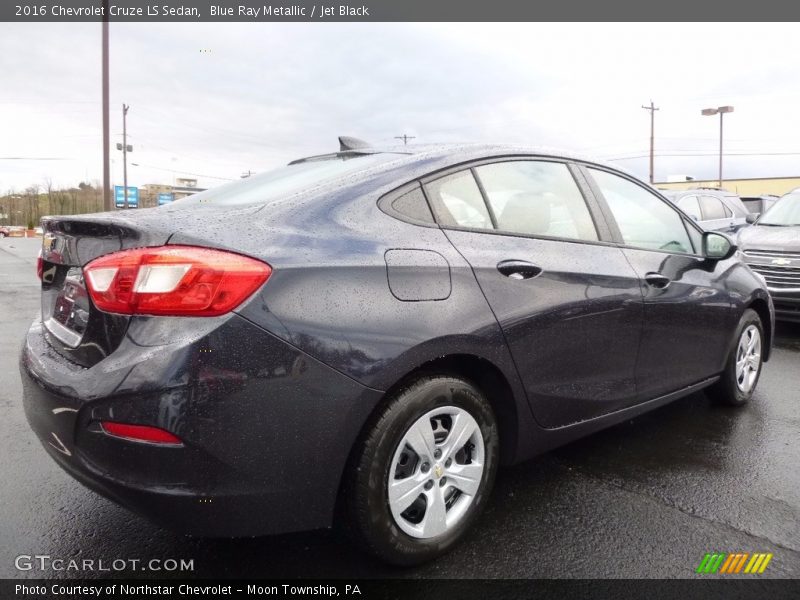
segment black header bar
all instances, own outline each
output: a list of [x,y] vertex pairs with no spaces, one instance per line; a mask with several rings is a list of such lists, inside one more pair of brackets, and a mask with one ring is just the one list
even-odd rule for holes
[[517,0],[356,0],[349,2],[334,0],[292,0],[288,1],[248,0],[1,0],[0,5],[0,22],[81,22],[100,21],[106,18],[112,22],[309,22],[339,21],[360,22],[496,22],[519,21],[531,22],[582,21],[602,22],[619,21],[684,21],[688,22],[737,21],[797,21],[800,17],[800,4],[778,0],[762,0],[756,3],[733,3],[726,0],[674,0],[655,2],[636,0],[572,0],[568,2]]

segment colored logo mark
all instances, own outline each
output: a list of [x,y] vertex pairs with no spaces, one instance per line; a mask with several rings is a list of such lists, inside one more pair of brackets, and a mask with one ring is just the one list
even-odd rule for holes
[[762,574],[773,557],[773,553],[706,553],[696,571],[696,573],[703,574],[737,574],[741,573],[748,574]]

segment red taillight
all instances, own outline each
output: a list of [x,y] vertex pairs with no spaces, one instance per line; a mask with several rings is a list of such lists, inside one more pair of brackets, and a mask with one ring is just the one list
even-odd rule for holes
[[40,249],[38,254],[37,261],[36,270],[37,268],[37,275],[40,280],[42,279],[43,275],[43,263],[42,250]]
[[216,316],[224,314],[235,308],[267,281],[273,270],[266,263],[230,252],[189,246],[162,246],[121,251],[97,258],[83,268],[88,291],[96,307],[104,311],[113,313],[182,316]]
[[112,436],[129,440],[167,445],[181,445],[182,443],[178,437],[167,431],[159,428],[149,426],[121,423],[106,421],[102,421],[101,425],[104,432]]

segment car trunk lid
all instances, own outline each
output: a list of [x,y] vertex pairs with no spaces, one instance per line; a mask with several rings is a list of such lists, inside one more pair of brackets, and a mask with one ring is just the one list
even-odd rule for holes
[[104,313],[93,308],[83,277],[83,266],[96,257],[127,248],[165,244],[172,232],[164,228],[138,225],[135,220],[112,213],[101,213],[96,215],[49,217],[43,218],[42,273],[42,319],[50,345],[67,358],[85,367],[93,365],[117,347],[127,327],[128,317]]

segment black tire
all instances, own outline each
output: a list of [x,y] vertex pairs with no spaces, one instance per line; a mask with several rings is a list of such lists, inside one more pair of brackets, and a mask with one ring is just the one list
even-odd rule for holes
[[[757,386],[763,366],[763,351],[765,340],[763,324],[758,314],[753,309],[746,309],[743,314],[736,329],[735,336],[732,342],[732,347],[726,362],[725,369],[716,383],[707,390],[708,395],[717,402],[732,406],[743,406],[750,400]],[[753,382],[747,390],[740,387],[737,375],[737,358],[740,341],[744,332],[752,325],[757,329],[760,337],[761,349],[760,358]]]
[[[429,561],[448,551],[463,538],[485,506],[493,486],[499,460],[499,446],[498,431],[493,411],[481,392],[471,383],[456,377],[441,375],[426,375],[415,380],[393,394],[367,427],[366,432],[355,450],[348,469],[343,490],[344,513],[349,534],[364,550],[391,564],[409,566]],[[432,410],[447,410],[443,407],[454,407],[467,412],[476,421],[483,444],[483,471],[478,491],[472,496],[466,496],[470,503],[457,521],[442,534],[428,539],[413,537],[399,527],[390,507],[388,488],[391,468],[398,448],[410,428]],[[432,480],[439,477],[446,480],[447,471],[442,475],[442,465],[430,470]],[[424,469],[425,463],[417,463],[415,469]],[[417,474],[428,472],[416,470]]]

